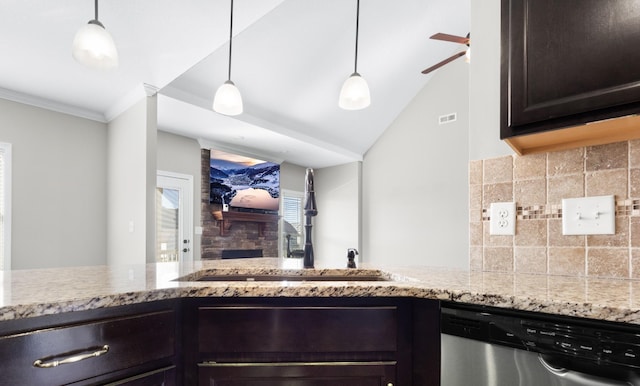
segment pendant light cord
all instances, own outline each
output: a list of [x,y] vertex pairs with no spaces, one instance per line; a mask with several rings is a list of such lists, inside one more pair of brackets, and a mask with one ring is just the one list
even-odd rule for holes
[[354,73],[357,73],[358,51],[358,45],[359,25],[359,16],[360,0],[357,0],[357,10],[356,25],[356,29],[355,50],[355,58],[354,69]]
[[234,0],[231,0],[230,24],[229,45],[229,57],[228,78],[229,82],[231,79],[231,66],[232,46],[232,40],[233,20],[233,6]]
[[98,0],[95,0],[94,4],[95,14],[95,19],[96,21],[100,20],[98,18]]

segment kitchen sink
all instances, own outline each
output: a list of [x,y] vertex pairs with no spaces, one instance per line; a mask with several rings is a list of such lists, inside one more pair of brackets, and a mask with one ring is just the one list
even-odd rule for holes
[[199,278],[195,281],[387,281],[390,279],[380,276],[354,275],[344,276],[346,275],[284,275],[280,274],[274,275],[206,275]]
[[285,270],[280,269],[272,270],[234,270],[213,269],[195,272],[177,279],[177,281],[220,282],[234,282],[291,281],[299,282],[304,281],[363,281],[367,282],[376,281],[390,281],[394,280],[388,275],[381,271],[368,269],[362,270],[341,269]]

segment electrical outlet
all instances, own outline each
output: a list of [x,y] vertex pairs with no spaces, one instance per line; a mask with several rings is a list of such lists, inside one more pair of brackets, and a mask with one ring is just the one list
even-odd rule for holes
[[490,212],[490,235],[515,235],[516,211],[515,202],[503,202],[501,203],[491,203]]
[[613,194],[608,196],[601,196],[565,199],[562,200],[562,227],[563,235],[584,235],[607,234],[615,234],[615,202]]

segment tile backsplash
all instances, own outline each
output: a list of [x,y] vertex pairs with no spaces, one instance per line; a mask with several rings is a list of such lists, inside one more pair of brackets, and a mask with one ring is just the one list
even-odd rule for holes
[[[545,273],[562,275],[625,278],[640,278],[640,140],[630,141],[549,153],[521,156],[509,156],[469,162],[470,266],[471,270],[531,273]],[[616,233],[612,235],[562,236],[562,198],[614,195],[616,204]],[[516,202],[516,236],[503,236],[489,235],[489,209],[492,202]]]

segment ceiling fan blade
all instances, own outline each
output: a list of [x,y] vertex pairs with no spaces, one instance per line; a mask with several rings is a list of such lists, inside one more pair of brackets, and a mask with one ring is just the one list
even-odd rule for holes
[[422,71],[422,74],[427,74],[439,68],[456,59],[460,57],[465,55],[466,51],[462,51],[458,53],[434,65]]
[[464,44],[468,44],[470,39],[468,38],[470,37],[463,37],[442,33],[436,33],[430,37],[431,39],[440,40],[457,43]]

